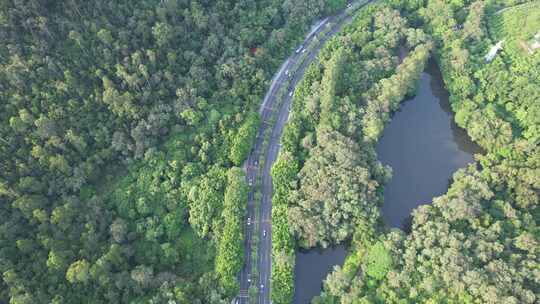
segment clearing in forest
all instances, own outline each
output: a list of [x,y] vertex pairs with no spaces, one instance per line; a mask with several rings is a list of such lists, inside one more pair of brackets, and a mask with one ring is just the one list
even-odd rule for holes
[[515,57],[529,57],[523,55],[536,56],[540,51],[540,2],[537,1],[522,5],[502,11],[498,14],[494,14],[490,22],[493,38],[499,41],[504,39],[504,45],[505,53],[516,59]]

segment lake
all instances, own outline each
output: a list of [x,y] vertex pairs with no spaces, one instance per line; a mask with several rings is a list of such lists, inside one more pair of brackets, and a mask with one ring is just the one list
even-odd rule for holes
[[393,174],[392,179],[386,184],[384,192],[384,202],[381,212],[385,223],[392,227],[404,228],[413,209],[422,204],[430,203],[434,197],[442,195],[447,191],[452,174],[473,161],[473,154],[481,152],[480,148],[470,140],[465,131],[455,124],[448,100],[449,95],[443,85],[442,78],[437,66],[434,61],[430,61],[425,71],[421,76],[416,96],[401,105],[399,112],[395,113],[390,123],[386,126],[377,146],[377,153],[381,163],[392,166]]

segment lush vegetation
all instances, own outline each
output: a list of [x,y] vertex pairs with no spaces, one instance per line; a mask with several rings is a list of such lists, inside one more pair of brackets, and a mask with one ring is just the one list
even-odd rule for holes
[[[343,8],[346,0],[252,1],[216,0],[66,1],[0,1],[0,219],[0,303],[228,303],[238,290],[236,275],[242,266],[243,220],[247,189],[240,166],[248,154],[259,123],[256,111],[272,74],[315,18]],[[291,118],[284,131],[282,151],[272,170],[274,190],[272,217],[272,303],[290,303],[293,295],[294,254],[297,247],[327,246],[351,240],[351,256],[325,280],[325,290],[316,303],[537,303],[540,299],[540,207],[540,49],[532,50],[540,24],[539,3],[520,0],[390,0],[362,9],[353,22],[327,43],[295,92]],[[456,121],[486,152],[476,163],[457,172],[447,193],[414,211],[410,234],[385,230],[378,215],[383,189],[392,172],[378,161],[374,146],[399,103],[415,91],[416,80],[432,52],[442,71]],[[501,39],[504,47],[490,63],[483,56]]]
[[167,303],[228,303],[237,290],[235,276],[242,264],[242,221],[246,191],[239,165],[243,162],[258,124],[256,110],[273,72],[314,19],[343,5],[340,1],[241,1],[154,0],[132,1],[31,1],[0,2],[0,34],[3,42],[0,48],[0,219],[0,303]]
[[[414,211],[410,235],[398,230],[384,231],[372,238],[362,238],[358,231],[352,246],[353,252],[343,267],[338,266],[325,282],[324,292],[313,303],[537,303],[540,298],[540,281],[538,266],[540,262],[539,197],[540,190],[539,109],[538,98],[540,93],[538,68],[540,56],[538,51],[532,53],[522,46],[532,39],[537,31],[540,13],[537,3],[523,5],[496,13],[505,6],[519,4],[513,1],[451,1],[437,0],[422,2],[404,0],[391,2],[395,7],[401,9],[411,23],[421,25],[435,42],[435,52],[451,97],[451,106],[456,113],[455,120],[487,152],[477,158],[477,163],[456,172],[448,192],[444,195],[434,199],[433,204],[421,206]],[[504,38],[503,50],[489,63],[483,57],[495,43]]]
[[362,10],[348,26],[326,44],[319,55],[318,60],[309,67],[295,92],[291,117],[284,131],[282,151],[272,170],[274,189],[272,221],[273,230],[272,299],[274,303],[288,303],[292,302],[293,286],[294,254],[297,242],[304,247],[321,246],[325,247],[351,238],[355,231],[364,238],[375,235],[379,220],[378,205],[382,198],[380,188],[390,176],[390,171],[377,161],[374,147],[383,125],[405,96],[413,93],[418,78],[429,55],[431,44],[422,31],[407,27],[406,20],[395,10],[386,5],[372,5]]

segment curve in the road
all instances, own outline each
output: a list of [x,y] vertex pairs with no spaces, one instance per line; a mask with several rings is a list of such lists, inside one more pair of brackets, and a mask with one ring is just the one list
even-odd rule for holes
[[[303,43],[301,48],[297,49],[294,54],[285,61],[273,78],[269,89],[262,103],[259,111],[261,119],[261,124],[253,148],[244,165],[248,182],[251,187],[248,198],[244,248],[245,252],[245,261],[239,277],[240,285],[240,291],[235,303],[250,304],[248,290],[253,283],[258,290],[257,302],[261,304],[270,303],[271,247],[271,205],[272,191],[271,168],[279,153],[281,135],[289,114],[292,98],[291,93],[302,78],[307,67],[313,62],[326,41],[336,34],[342,27],[353,19],[344,11],[338,15],[326,18],[319,22],[309,33]],[[250,277],[252,273],[252,243],[255,225],[259,225],[259,249],[257,253],[257,267],[259,271],[259,282],[253,282]],[[255,180],[261,173],[262,185],[262,199],[259,212],[258,222],[254,224],[255,214]],[[281,89],[288,84],[287,92],[281,105],[276,105]],[[263,152],[264,136],[269,128],[271,131],[271,136],[268,144]],[[332,24],[330,29],[323,38],[315,39],[325,28],[326,24]],[[262,152],[265,158],[264,165],[260,173],[258,162]],[[353,9],[357,9],[369,2],[364,0],[355,2]],[[287,73],[301,60],[303,60],[299,68],[292,73]],[[272,122],[274,111],[278,111],[276,120]]]

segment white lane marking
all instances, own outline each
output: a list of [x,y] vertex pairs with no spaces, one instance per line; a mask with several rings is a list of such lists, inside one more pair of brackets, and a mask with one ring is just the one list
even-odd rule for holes
[[267,92],[264,98],[258,113],[262,114],[263,110],[267,103],[270,98],[272,92],[277,83],[277,81],[285,69],[288,65],[290,58],[287,58],[278,71],[273,77],[272,80],[270,87]]
[[314,34],[319,30],[321,26],[322,26],[328,21],[329,17],[326,17],[326,18],[322,20],[311,28],[313,29],[309,32],[304,41],[306,41]]

